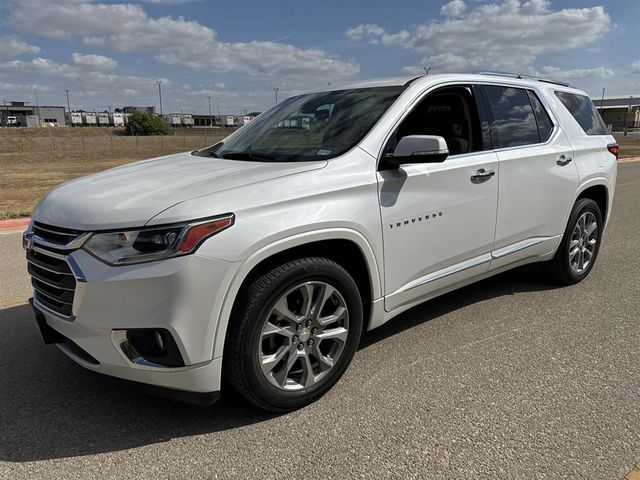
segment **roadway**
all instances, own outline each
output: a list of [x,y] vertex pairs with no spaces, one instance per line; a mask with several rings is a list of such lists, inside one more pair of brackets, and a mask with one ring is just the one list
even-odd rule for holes
[[30,294],[18,233],[0,237],[0,479],[75,478],[404,478],[621,478],[640,458],[640,208],[640,162],[620,164],[614,212],[595,268],[588,279],[576,286],[560,288],[545,283],[536,265],[508,272],[419,306],[365,336],[352,365],[338,385],[317,403],[288,415],[272,415],[257,410],[227,391],[220,402],[207,409],[138,394],[116,380],[83,370],[52,346],[43,346],[26,302]]

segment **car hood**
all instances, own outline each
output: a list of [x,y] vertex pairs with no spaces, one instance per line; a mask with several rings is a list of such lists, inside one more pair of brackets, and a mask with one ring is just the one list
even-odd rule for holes
[[[307,162],[256,162],[200,157],[187,152],[134,163],[70,181],[53,189],[35,209],[32,216],[35,221],[61,227],[80,230],[94,230],[143,226],[153,217],[164,210],[183,201],[285,176],[322,168],[327,165],[327,161]],[[211,215],[226,213],[216,211],[213,205]]]

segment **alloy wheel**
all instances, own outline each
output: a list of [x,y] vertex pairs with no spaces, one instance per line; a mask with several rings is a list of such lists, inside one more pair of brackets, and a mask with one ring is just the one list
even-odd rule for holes
[[573,229],[571,238],[569,244],[569,261],[571,269],[578,274],[585,272],[591,263],[595,252],[598,239],[598,224],[595,215],[588,210],[579,217]]
[[273,386],[286,391],[296,391],[312,387],[326,377],[338,360],[345,346],[349,332],[349,312],[342,294],[334,287],[323,281],[308,281],[295,286],[279,297],[264,320],[257,352],[262,373]]

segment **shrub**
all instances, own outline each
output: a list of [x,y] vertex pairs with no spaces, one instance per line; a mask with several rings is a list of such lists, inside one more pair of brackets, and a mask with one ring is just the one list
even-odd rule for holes
[[134,111],[129,118],[127,122],[127,130],[130,135],[167,135],[171,133],[169,126],[166,123],[163,118],[157,116],[149,112],[144,112]]

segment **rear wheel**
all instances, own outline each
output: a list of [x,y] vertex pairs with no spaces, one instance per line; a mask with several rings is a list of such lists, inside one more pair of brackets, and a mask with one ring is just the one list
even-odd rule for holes
[[288,262],[255,279],[240,295],[228,330],[225,354],[225,371],[234,388],[253,403],[262,408],[275,411],[285,411],[301,407],[316,400],[337,382],[348,366],[357,348],[363,323],[361,298],[354,280],[340,265],[326,258],[310,257]]
[[582,281],[589,273],[593,267],[599,251],[602,229],[602,214],[597,203],[590,199],[584,198],[578,200],[573,207],[562,241],[553,259],[542,265],[544,269],[553,280],[569,285]]

